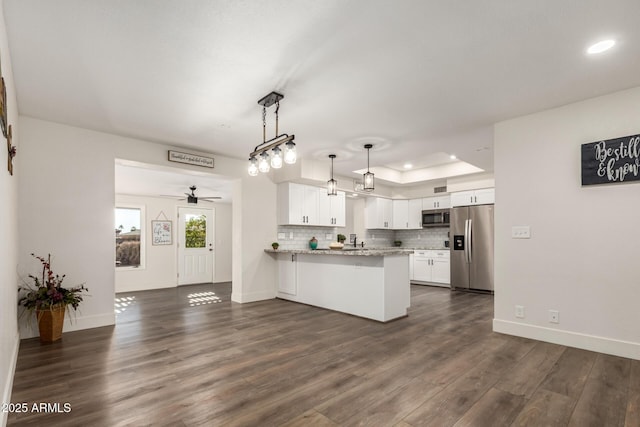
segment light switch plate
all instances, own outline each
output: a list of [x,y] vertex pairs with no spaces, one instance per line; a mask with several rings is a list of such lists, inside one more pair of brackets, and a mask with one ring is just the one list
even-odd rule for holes
[[286,234],[284,232],[280,232],[277,234],[277,238],[280,240],[281,240],[286,238]]
[[333,234],[329,233],[326,233],[325,236],[325,240],[333,240]]
[[531,237],[530,226],[512,226],[512,238],[515,239],[528,239]]

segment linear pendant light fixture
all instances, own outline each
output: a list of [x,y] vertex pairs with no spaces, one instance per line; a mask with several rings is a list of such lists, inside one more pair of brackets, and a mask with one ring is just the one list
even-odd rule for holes
[[336,156],[335,154],[331,154],[328,156],[331,160],[331,167],[330,180],[327,181],[327,195],[332,196],[337,196],[337,182],[334,178],[333,167],[333,163]]
[[369,167],[369,150],[374,147],[373,146],[372,144],[365,144],[364,147],[367,151],[367,172],[363,174],[363,190],[366,191],[373,191],[374,189],[374,174],[370,172]]
[[[278,169],[282,167],[283,162],[289,164],[294,164],[297,159],[296,147],[294,141],[295,135],[282,134],[278,135],[279,103],[285,96],[276,92],[272,92],[259,100],[257,104],[262,105],[263,142],[254,148],[254,150],[249,156],[248,174],[251,176],[257,176],[259,172],[268,173],[271,168]],[[275,137],[267,141],[266,138],[266,108],[276,104],[275,115]],[[284,145],[284,154],[282,148],[279,148]]]

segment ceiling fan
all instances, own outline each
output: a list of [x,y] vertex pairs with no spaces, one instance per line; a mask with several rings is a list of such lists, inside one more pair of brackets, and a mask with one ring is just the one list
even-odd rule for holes
[[[179,198],[180,201],[185,200],[190,204],[197,204],[199,199],[201,201],[212,202],[216,199],[221,199],[221,197],[217,196],[202,197],[196,196],[195,192],[197,188],[194,184],[188,188],[191,190],[191,193],[183,193],[188,197],[184,198]],[[167,197],[175,198],[175,196],[162,196]]]
[[[203,197],[199,197],[195,195],[196,187],[197,186],[193,185],[188,188],[191,190],[191,193],[184,193],[187,197],[186,199],[189,204],[197,204],[199,200],[209,202],[211,202],[216,199],[221,199],[221,197],[217,196]],[[186,200],[183,198],[179,200]]]

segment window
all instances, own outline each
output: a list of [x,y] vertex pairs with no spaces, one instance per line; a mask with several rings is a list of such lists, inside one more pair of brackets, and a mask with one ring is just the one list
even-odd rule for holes
[[115,207],[115,245],[116,257],[115,266],[118,268],[139,268],[144,266],[144,209],[140,207]]

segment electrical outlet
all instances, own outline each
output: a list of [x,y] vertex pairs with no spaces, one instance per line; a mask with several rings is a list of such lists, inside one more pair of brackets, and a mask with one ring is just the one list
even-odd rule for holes
[[549,310],[549,322],[552,323],[559,323],[559,311],[555,310]]
[[286,234],[284,232],[281,232],[277,233],[277,238],[280,240],[282,240],[286,238]]
[[524,306],[518,305],[516,305],[515,308],[515,317],[518,318],[524,318],[525,316],[525,311]]
[[531,237],[530,230],[530,226],[513,226],[512,229],[512,238],[517,239],[528,239]]
[[325,233],[325,240],[333,240],[333,234],[329,233]]
[[289,234],[289,239],[293,239],[294,238],[293,234],[295,233],[291,232]]

